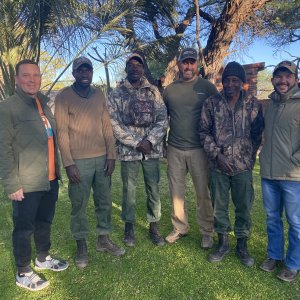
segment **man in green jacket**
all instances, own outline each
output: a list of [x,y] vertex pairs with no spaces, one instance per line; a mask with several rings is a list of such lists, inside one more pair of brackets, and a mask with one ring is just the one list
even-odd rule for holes
[[[265,271],[272,272],[275,270],[278,263],[284,260],[284,266],[277,276],[281,280],[289,282],[295,280],[300,269],[300,202],[299,198],[300,192],[300,90],[298,86],[298,74],[297,67],[293,62],[287,61],[283,61],[276,66],[273,73],[272,83],[274,87],[274,91],[270,96],[270,101],[266,109],[265,116],[265,130],[264,134],[265,140],[260,156],[263,201],[267,216],[268,254],[267,258],[260,267]],[[284,231],[282,217],[284,207],[289,227],[288,238],[288,246],[286,254],[284,254]]]
[[52,258],[49,254],[51,224],[54,216],[59,187],[58,183],[59,169],[56,136],[56,124],[50,109],[47,105],[49,99],[39,92],[41,81],[41,74],[37,63],[30,60],[22,60],[16,66],[16,89],[14,95],[0,104],[0,179],[8,196],[12,200],[13,210],[13,219],[14,227],[12,236],[13,244],[13,251],[17,268],[16,284],[21,287],[33,291],[41,290],[49,285],[48,281],[39,277],[31,268],[31,236],[34,236],[36,249],[35,270],[48,269],[55,271],[65,270],[68,266],[67,262]]

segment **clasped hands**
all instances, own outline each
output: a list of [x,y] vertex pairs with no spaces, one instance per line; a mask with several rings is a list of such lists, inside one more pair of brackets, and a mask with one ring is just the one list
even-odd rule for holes
[[138,144],[136,148],[136,150],[142,153],[143,155],[150,154],[152,149],[152,145],[151,142],[145,139],[138,143]]
[[[76,165],[71,165],[67,167],[66,166],[66,171],[68,178],[69,179],[71,183],[78,184],[81,182],[80,173]],[[104,169],[106,177],[107,176],[111,176],[114,170],[115,166],[115,160],[113,159],[107,159],[105,165]]]

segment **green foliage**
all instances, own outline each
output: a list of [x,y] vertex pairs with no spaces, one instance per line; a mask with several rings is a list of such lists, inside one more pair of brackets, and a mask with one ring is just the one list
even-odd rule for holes
[[268,99],[268,95],[270,95],[273,89],[273,86],[271,82],[272,75],[272,71],[266,69],[258,73],[257,82],[257,98],[260,99]]
[[[105,253],[97,253],[95,247],[96,241],[94,208],[91,200],[87,211],[90,222],[89,250],[90,264],[83,272],[75,268],[74,259],[76,248],[69,229],[70,217],[70,204],[68,197],[66,185],[61,187],[60,194],[52,230],[52,254],[67,259],[71,265],[67,271],[57,273],[49,271],[39,272],[50,280],[50,286],[43,291],[35,293],[22,290],[15,285],[15,270],[12,252],[11,237],[12,222],[11,217],[11,202],[2,195],[0,205],[1,210],[0,227],[0,281],[1,299],[15,299],[96,300],[117,299],[128,300],[141,299],[154,300],[158,299],[169,300],[200,300],[205,299],[220,300],[299,299],[300,289],[299,278],[292,284],[281,282],[276,278],[274,273],[265,273],[259,269],[259,265],[266,256],[266,239],[265,216],[262,205],[259,172],[257,165],[254,171],[254,181],[256,196],[253,208],[253,230],[249,244],[250,252],[255,258],[255,265],[252,269],[241,265],[235,254],[235,236],[230,235],[231,252],[222,262],[213,264],[207,261],[208,251],[201,250],[199,246],[200,237],[195,218],[195,196],[191,179],[187,180],[187,194],[189,221],[191,226],[189,235],[173,245],[167,245],[161,248],[153,246],[148,237],[148,225],[146,221],[146,210],[144,186],[141,171],[139,177],[137,189],[137,217],[136,232],[137,242],[134,248],[126,248],[127,252],[124,257],[119,258],[113,257]],[[121,246],[123,235],[123,223],[120,218],[122,187],[118,163],[113,178],[113,220],[114,228],[112,236],[113,240]],[[165,237],[172,229],[170,218],[171,211],[165,162],[161,164],[161,186],[162,218],[160,224],[161,232]],[[230,206],[232,220],[233,207]]]
[[273,0],[268,3],[263,11],[263,17],[265,21],[265,25],[268,32],[269,37],[274,45],[279,47],[283,44],[287,44],[298,41],[300,40],[300,4],[299,0],[291,0],[287,1],[283,0]]

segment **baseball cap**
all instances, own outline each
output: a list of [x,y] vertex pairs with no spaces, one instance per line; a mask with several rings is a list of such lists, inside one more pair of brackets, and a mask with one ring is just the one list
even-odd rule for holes
[[187,59],[191,59],[198,60],[198,56],[197,51],[193,48],[186,48],[182,50],[178,57],[178,61],[181,62]]
[[136,58],[140,63],[144,65],[144,60],[142,56],[140,54],[136,53],[132,53],[126,60],[126,66],[127,64],[131,59]]
[[73,71],[77,70],[78,68],[84,64],[89,65],[92,69],[93,67],[92,63],[88,58],[81,56],[83,57],[80,57],[76,58],[73,62]]
[[284,69],[284,68],[290,71],[291,73],[296,75],[297,77],[298,72],[296,64],[290,61],[283,61],[279,63],[275,68],[273,72],[273,76],[279,69]]

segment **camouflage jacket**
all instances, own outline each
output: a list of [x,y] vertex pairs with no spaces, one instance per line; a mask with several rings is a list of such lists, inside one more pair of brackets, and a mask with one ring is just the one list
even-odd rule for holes
[[264,125],[262,109],[261,105],[256,98],[250,95],[242,96],[236,104],[234,109],[231,109],[223,93],[208,98],[204,103],[201,114],[200,129],[200,138],[204,148],[208,155],[210,166],[212,170],[218,171],[216,158],[219,153],[224,154],[233,166],[233,174],[227,175],[234,175],[247,170],[252,170],[254,165],[257,151],[261,143]]
[[[126,78],[125,83],[111,92],[108,101],[108,107],[111,118],[114,134],[117,140],[117,151],[120,160],[126,161],[130,161],[154,158],[158,158],[162,156],[162,142],[167,130],[168,123],[166,107],[157,88],[150,84],[143,76],[140,88],[134,88]],[[153,107],[153,112],[151,117],[150,114],[145,114],[147,120],[146,125],[134,125],[131,121],[133,107],[132,103],[143,102],[150,105],[149,111]],[[152,149],[151,153],[143,157],[142,153],[136,150],[137,144],[144,139],[150,141],[152,145]]]

